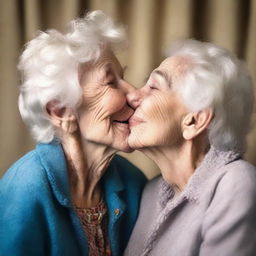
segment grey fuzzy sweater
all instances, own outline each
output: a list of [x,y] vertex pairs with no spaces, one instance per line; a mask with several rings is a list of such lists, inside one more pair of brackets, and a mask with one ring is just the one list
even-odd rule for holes
[[139,216],[128,245],[125,252],[124,256],[199,256],[251,256],[256,255],[256,168],[245,161],[241,160],[239,154],[231,151],[225,152],[211,148],[200,165],[190,179],[185,189],[179,196],[175,197],[172,187],[165,182],[162,177],[158,177],[149,182],[145,188],[143,194]]

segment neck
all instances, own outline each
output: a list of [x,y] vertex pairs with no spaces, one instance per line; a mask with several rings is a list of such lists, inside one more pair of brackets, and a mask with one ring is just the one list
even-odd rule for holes
[[175,192],[180,192],[184,190],[190,178],[203,159],[207,151],[205,146],[199,145],[193,141],[186,141],[178,147],[163,147],[147,148],[140,151],[142,151],[157,164],[161,171],[163,178],[174,188]]
[[101,199],[101,188],[99,182],[105,172],[105,171],[115,152],[114,150],[102,145],[86,141],[81,139],[79,135],[69,135],[62,139],[62,143],[67,160],[68,164],[68,172],[71,192],[71,196],[74,204],[79,207],[91,207],[97,205]]

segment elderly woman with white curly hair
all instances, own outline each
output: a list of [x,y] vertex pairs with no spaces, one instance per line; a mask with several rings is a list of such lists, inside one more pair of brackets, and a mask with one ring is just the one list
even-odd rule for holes
[[246,136],[249,130],[253,103],[253,92],[250,77],[245,65],[228,51],[211,43],[206,43],[193,40],[183,40],[176,43],[171,50],[169,57],[162,62],[151,74],[145,86],[139,90],[135,90],[127,95],[129,103],[136,111],[129,121],[131,132],[128,139],[129,145],[133,148],[139,149],[156,162],[160,169],[162,175],[149,182],[143,192],[139,216],[124,256],[163,256],[167,255],[176,256],[251,256],[256,254],[256,172],[255,167],[241,159],[246,147]]
[[126,245],[137,217],[141,191],[145,182],[145,177],[137,168],[121,157],[113,155],[118,151],[131,152],[127,140],[129,132],[128,120],[134,111],[127,103],[126,94],[131,86],[123,78],[123,69],[112,51],[125,43],[123,30],[115,25],[112,20],[100,11],[94,11],[82,18],[72,21],[67,33],[63,34],[55,30],[44,31],[27,44],[20,60],[19,69],[22,75],[22,83],[20,88],[19,107],[23,119],[28,125],[38,144],[35,149],[18,160],[6,173],[0,182],[0,255],[57,255],[111,255],[116,256],[121,255]]

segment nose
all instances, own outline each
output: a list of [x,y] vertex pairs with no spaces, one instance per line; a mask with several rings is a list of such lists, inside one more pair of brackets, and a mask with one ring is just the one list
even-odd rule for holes
[[142,100],[142,93],[140,89],[138,89],[131,84],[126,81],[123,81],[122,86],[122,87],[125,92],[128,104],[134,109],[138,107],[140,104]]
[[122,80],[121,87],[125,94],[127,94],[132,91],[135,90],[135,87],[131,84],[128,82],[124,80]]
[[135,109],[141,104],[142,100],[142,93],[140,89],[134,88],[132,89],[134,90],[132,90],[126,95],[128,104],[134,109]]

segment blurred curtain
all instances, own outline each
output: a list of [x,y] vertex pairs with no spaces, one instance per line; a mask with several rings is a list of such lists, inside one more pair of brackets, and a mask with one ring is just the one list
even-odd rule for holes
[[[33,148],[34,144],[25,126],[22,122],[18,112],[17,103],[19,79],[17,75],[16,67],[23,45],[32,38],[36,31],[50,28],[63,29],[66,23],[75,17],[83,15],[86,11],[98,9],[102,10],[127,27],[128,35],[130,42],[128,50],[119,55],[121,63],[128,66],[126,79],[138,87],[142,86],[150,71],[160,63],[164,51],[174,40],[182,38],[192,38],[209,41],[224,46],[246,61],[252,73],[254,81],[256,80],[256,0],[0,0],[0,112],[1,116],[0,135],[0,175],[16,160],[26,152]],[[154,176],[157,171],[156,167],[140,153],[135,153],[126,156],[142,169],[150,177]],[[249,147],[246,158],[256,165],[256,130],[254,127],[248,139]],[[256,125],[256,113],[253,121]]]

